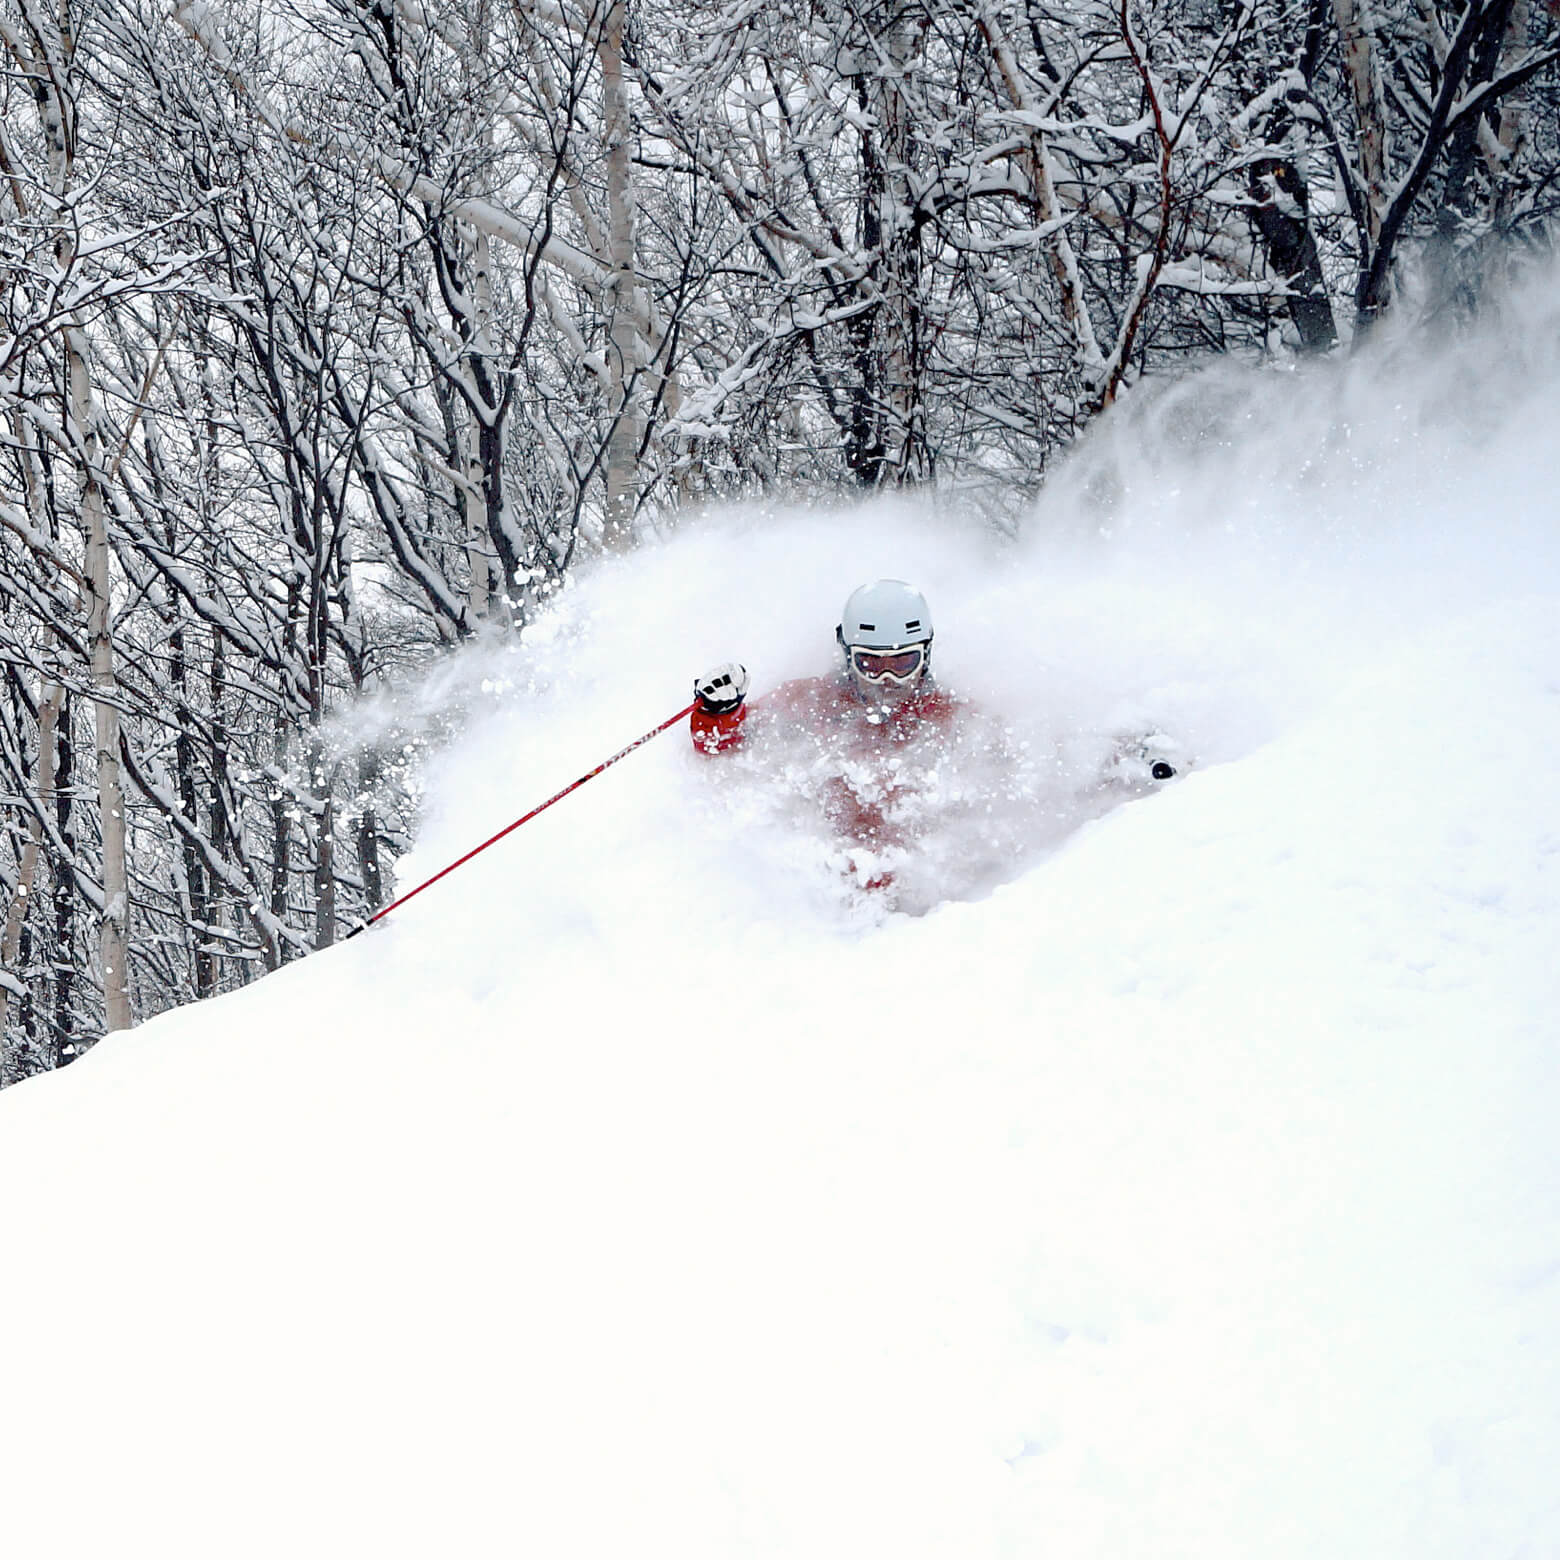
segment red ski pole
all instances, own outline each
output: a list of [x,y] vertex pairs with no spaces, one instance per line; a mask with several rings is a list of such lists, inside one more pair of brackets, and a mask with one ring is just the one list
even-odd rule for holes
[[696,701],[673,715],[501,830],[355,927],[343,940],[349,940],[380,920],[402,905],[571,793],[599,774],[689,715],[696,706]]

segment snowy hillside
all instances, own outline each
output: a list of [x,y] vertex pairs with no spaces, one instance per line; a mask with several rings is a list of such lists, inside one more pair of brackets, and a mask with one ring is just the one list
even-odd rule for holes
[[[229,997],[158,1020],[0,1098],[6,1341],[0,1428],[0,1530],[18,1558],[619,1556],[1119,1560],[1431,1560],[1560,1554],[1560,813],[1560,380],[1555,306],[1531,300],[1512,337],[1450,360],[1205,378],[1123,419],[1059,480],[1019,544],[998,544],[972,522],[895,510],[715,516],[582,582],[517,652],[474,654],[425,699],[472,702],[470,733],[439,762],[408,888],[681,706],[697,670],[735,655],[764,689],[831,666],[833,623],[850,586],[882,573],[918,580],[934,602],[940,678],[1010,726],[1031,778],[962,777],[1001,846],[999,865],[928,846],[947,898],[925,914],[892,913],[848,886],[826,840],[798,825],[782,778],[697,758],[679,730],[661,737],[363,936]],[[1184,772],[1146,795],[1092,789],[1124,737],[1172,737]]]

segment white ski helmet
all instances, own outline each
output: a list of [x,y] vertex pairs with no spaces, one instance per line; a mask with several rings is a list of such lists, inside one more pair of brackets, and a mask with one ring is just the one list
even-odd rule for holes
[[901,580],[884,579],[857,588],[847,599],[837,633],[838,641],[848,650],[857,646],[878,649],[894,649],[916,644],[930,646],[933,636],[932,618],[925,599],[918,590]]
[[933,631],[930,611],[923,596],[904,581],[887,579],[859,587],[847,600],[836,634],[846,659],[846,674],[858,695],[873,704],[898,703],[927,680]]

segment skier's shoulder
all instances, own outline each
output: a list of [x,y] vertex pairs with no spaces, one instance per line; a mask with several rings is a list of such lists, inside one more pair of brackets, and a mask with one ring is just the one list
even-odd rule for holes
[[849,692],[840,677],[818,676],[793,679],[780,684],[758,701],[766,711],[792,716],[817,715],[829,713],[844,707],[849,699]]

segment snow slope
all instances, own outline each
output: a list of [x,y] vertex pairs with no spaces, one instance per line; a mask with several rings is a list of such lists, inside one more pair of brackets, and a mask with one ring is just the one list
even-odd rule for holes
[[[1399,355],[1297,375],[1216,372],[1123,416],[1056,482],[1020,545],[999,545],[972,523],[893,508],[712,516],[571,590],[521,651],[474,653],[424,698],[470,705],[468,733],[437,765],[409,886],[676,709],[701,665],[738,654],[764,687],[827,667],[838,602],[860,578],[898,573],[932,594],[942,678],[1000,714],[1045,762],[1034,840],[995,881],[948,868],[948,901],[924,915],[888,914],[843,886],[822,842],[786,824],[761,776],[699,761],[675,732],[637,753],[363,937],[216,1002],[158,1019],[0,1097],[6,1355],[0,1369],[0,1521],[11,1556],[452,1556],[1141,1557],[1510,1557],[1560,1554],[1559,836],[1552,778],[1560,743],[1560,376],[1554,287],[1525,298],[1508,328],[1428,362]],[[1122,732],[1171,731],[1191,764],[1171,786],[1103,812],[1084,792]]]

